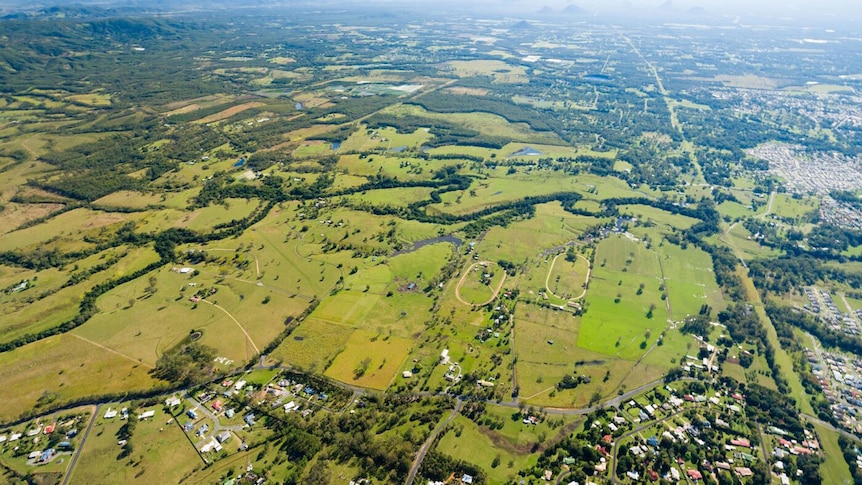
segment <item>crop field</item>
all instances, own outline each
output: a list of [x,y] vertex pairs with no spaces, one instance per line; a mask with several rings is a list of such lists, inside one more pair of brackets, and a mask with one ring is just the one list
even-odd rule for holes
[[400,372],[412,345],[411,340],[402,338],[385,336],[365,330],[356,330],[347,341],[344,351],[338,354],[324,374],[337,380],[363,387],[382,390],[387,388],[396,375]]
[[332,358],[344,349],[355,328],[333,323],[311,317],[300,324],[288,338],[270,354],[270,358],[309,371],[321,372]]

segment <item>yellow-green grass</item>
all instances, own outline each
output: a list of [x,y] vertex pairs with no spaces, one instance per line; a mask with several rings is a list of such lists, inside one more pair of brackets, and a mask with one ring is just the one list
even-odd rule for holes
[[107,226],[124,222],[131,218],[129,214],[110,213],[80,208],[59,215],[46,222],[24,229],[5,234],[0,237],[0,251],[9,251],[38,246],[42,246],[51,239],[61,239],[70,241],[64,247],[81,249],[89,245],[79,239],[86,233]]
[[93,203],[99,206],[115,207],[144,208],[149,206],[166,204],[162,196],[154,193],[145,193],[133,191],[118,191],[100,198]]
[[745,369],[738,364],[731,363],[725,362],[722,366],[722,375],[732,378],[741,383],[746,383],[745,373]]
[[520,450],[528,450],[535,444],[551,439],[560,432],[561,428],[552,427],[548,421],[560,419],[567,425],[578,424],[583,418],[578,416],[560,417],[554,416],[535,425],[522,423],[522,419],[511,418],[518,412],[509,407],[499,406],[489,403],[484,410],[487,416],[496,418],[503,423],[503,427],[493,430],[498,436],[506,440],[503,446],[510,446]]
[[499,177],[493,176],[487,179],[474,182],[468,190],[448,192],[441,195],[442,203],[429,205],[427,210],[458,215],[467,214],[505,203],[517,201],[529,196],[545,195],[560,192],[573,192],[577,190],[576,184],[573,178],[555,176],[547,171],[527,174],[521,174]]
[[28,334],[51,328],[71,319],[78,313],[81,295],[93,286],[144,267],[148,264],[158,260],[158,256],[146,248],[140,248],[131,251],[119,262],[108,269],[91,276],[89,280],[61,289],[44,298],[32,302],[27,299],[44,291],[58,289],[73,274],[84,270],[89,266],[101,263],[101,257],[118,251],[111,250],[90,257],[78,263],[78,269],[70,268],[66,271],[48,270],[26,275],[30,279],[38,277],[35,288],[13,295],[11,299],[3,299],[5,311],[2,325],[0,325],[0,337],[5,341],[10,341]]
[[485,135],[509,138],[517,142],[556,145],[561,144],[561,140],[556,135],[546,132],[535,132],[525,123],[511,123],[500,116],[488,113],[440,113],[430,112],[417,105],[397,105],[384,110],[385,113],[397,115],[408,115],[417,116],[434,120],[445,120],[462,125],[467,128],[476,130]]
[[[494,433],[490,431],[483,432],[475,423],[464,417],[459,415],[450,424],[451,429],[442,436],[437,445],[436,450],[457,459],[463,460],[480,467],[487,473],[489,485],[506,484],[516,479],[518,470],[535,464],[538,458],[538,454],[524,453],[517,453],[509,449],[497,447],[491,437]],[[495,468],[490,467],[492,463],[499,454],[501,464]],[[460,437],[456,434],[455,429],[460,429]],[[513,467],[509,467],[509,462],[513,463]]]
[[620,207],[620,213],[638,218],[640,222],[652,222],[660,226],[665,232],[688,229],[698,221],[693,218],[681,215],[673,214],[669,212],[649,206],[641,205],[626,205]]
[[[244,335],[232,320],[220,310],[204,303],[195,304],[187,300],[192,292],[177,300],[180,295],[179,290],[190,281],[188,277],[163,269],[147,276],[120,286],[102,296],[96,303],[102,311],[72,333],[98,343],[125,356],[130,360],[153,367],[160,355],[180,342],[196,329],[204,332],[199,342],[214,347],[219,355],[240,362],[247,358],[248,353]],[[156,277],[156,293],[148,298],[145,291],[150,276]]]
[[819,210],[819,201],[814,198],[807,198],[797,199],[788,194],[775,194],[775,199],[773,204],[772,213],[779,217],[787,218],[793,220],[797,220],[808,214]]
[[331,153],[330,144],[317,140],[309,140],[304,142],[293,151],[293,156],[298,159],[312,158],[319,157],[326,154]]
[[375,206],[389,206],[404,207],[411,203],[427,200],[432,188],[412,187],[410,188],[399,188],[375,190],[355,194],[349,197],[349,200],[366,203]]
[[446,64],[460,77],[489,76],[494,77],[494,81],[500,83],[524,83],[529,82],[529,78],[522,66],[514,66],[500,60],[486,59],[488,60],[455,61],[451,61]]
[[47,216],[63,207],[63,204],[57,203],[24,204],[12,202],[3,204],[3,209],[0,213],[3,219],[3,225],[0,229],[0,234],[4,234],[12,231],[19,227],[23,224]]
[[89,94],[80,94],[67,96],[66,99],[75,103],[81,104],[92,107],[106,107],[112,105],[111,95],[107,94],[94,92]]
[[674,320],[679,320],[687,314],[696,314],[704,303],[710,305],[716,312],[724,309],[724,303],[722,295],[715,278],[711,257],[704,251],[690,245],[684,250],[679,246],[666,242],[659,249],[661,256],[661,265],[667,286],[668,294],[672,306]]
[[756,313],[760,319],[766,332],[769,341],[775,350],[775,363],[780,366],[791,390],[791,395],[796,401],[801,411],[808,414],[815,414],[800,381],[799,375],[794,371],[792,360],[780,343],[774,326],[766,313],[763,303],[753,282],[747,273],[739,266],[736,272],[740,277],[748,296],[748,300],[753,304]]
[[717,209],[722,216],[730,217],[732,220],[736,220],[755,215],[753,211],[739,203],[730,201],[725,201],[718,205]]
[[589,269],[589,261],[582,256],[576,257],[574,261],[570,262],[564,255],[560,255],[553,260],[553,266],[550,270],[548,281],[548,290],[553,294],[565,300],[579,297],[584,293]]
[[[505,276],[505,271],[494,262],[486,266],[478,265],[469,270],[464,280],[459,289],[459,294],[462,300],[469,304],[478,305],[482,305],[489,301],[494,295],[495,291]],[[487,278],[483,277],[486,273],[490,276]]]
[[[506,227],[496,226],[490,229],[482,241],[476,246],[476,250],[482,259],[496,261],[503,259],[517,263],[536,256],[543,250],[563,245],[576,239],[584,229],[604,221],[592,217],[575,215],[564,211],[559,203],[537,204],[535,217],[513,223]],[[544,286],[544,274],[539,285]]]
[[148,389],[157,383],[147,374],[148,368],[70,335],[66,334],[47,338],[0,355],[0,375],[8,389],[14,389],[0,404],[0,419],[8,421],[26,411],[32,410],[41,396],[46,393],[56,393],[57,400],[62,401],[88,396],[110,393]]
[[[396,177],[400,180],[427,180],[430,174],[446,166],[456,165],[458,160],[426,160],[401,156],[393,153],[387,154],[375,154],[362,158],[355,154],[339,156],[338,168],[346,170],[350,174],[357,176],[372,177],[378,174]],[[421,168],[421,174],[416,168]],[[310,174],[303,174],[307,178]],[[311,183],[310,179],[307,183]]]
[[226,199],[222,204],[209,206],[193,211],[180,223],[181,227],[185,227],[193,230],[212,230],[214,226],[234,220],[238,220],[246,217],[254,211],[260,204],[258,200],[240,199]]
[[838,443],[838,435],[834,431],[830,430],[819,424],[814,424],[814,428],[819,440],[823,456],[825,460],[820,469],[823,483],[836,484],[852,483],[852,479],[849,467],[845,459]]
[[[125,459],[116,459],[122,449],[117,445],[117,431],[125,423],[117,418],[111,420],[99,419],[88,437],[72,476],[70,483],[106,484],[117,483],[179,483],[187,474],[204,465],[194,448],[176,422],[166,424],[170,417],[159,406],[130,410],[131,419],[135,419],[137,414],[149,409],[155,410],[155,415],[153,419],[139,421],[129,441],[133,448],[131,456]],[[112,407],[124,407],[129,403],[117,403]]]
[[417,149],[432,138],[433,138],[428,129],[422,128],[418,129],[411,133],[404,134],[397,132],[395,128],[388,127],[374,130],[366,129],[361,129],[354,132],[342,143],[341,150],[350,151],[368,151],[376,149],[380,149],[387,150],[402,147],[406,147],[409,149]]
[[751,233],[741,224],[736,224],[729,232],[721,235],[718,238],[741,252],[743,257],[747,260],[762,258],[776,257],[782,254],[777,250],[762,246],[758,242],[754,240]]
[[326,368],[333,357],[343,350],[355,328],[346,325],[333,323],[318,319],[314,317],[309,317],[298,326],[291,335],[285,340],[270,354],[270,358],[306,370],[319,372]]
[[[387,336],[364,330],[356,330],[347,341],[345,350],[338,354],[324,374],[334,379],[363,387],[382,390],[386,389],[397,373],[400,373],[412,345],[412,341],[408,339]],[[356,370],[363,367],[362,363],[367,360],[366,372],[357,378]]]
[[[659,288],[661,272],[657,255],[640,244],[618,235],[604,240],[598,245],[588,293],[586,299],[589,303],[589,308],[583,319],[578,342],[579,346],[611,356],[633,359],[642,354],[641,342],[651,344],[665,327],[668,318],[665,302],[661,300]],[[646,318],[650,305],[655,305],[652,318]],[[643,293],[638,296],[637,291],[643,283]],[[625,262],[631,258],[631,265]],[[650,338],[645,336],[649,330]]]
[[[581,359],[576,356],[580,351],[577,346],[580,318],[574,318],[570,312],[556,311],[532,305],[528,305],[521,309],[515,319],[515,330],[514,349],[519,358],[518,363],[532,363],[564,366],[568,372],[572,372],[574,362]],[[544,386],[556,384],[556,381]]]

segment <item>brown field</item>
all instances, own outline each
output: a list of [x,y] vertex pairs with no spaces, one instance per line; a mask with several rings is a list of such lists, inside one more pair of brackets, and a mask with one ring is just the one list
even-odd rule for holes
[[206,117],[196,121],[198,123],[210,123],[224,120],[232,117],[240,113],[249,109],[266,105],[260,102],[248,102],[228,108],[218,113]]
[[0,230],[0,234],[5,234],[15,229],[25,223],[45,216],[63,207],[63,204],[26,204],[10,203],[5,205],[2,215],[4,223]]
[[[173,102],[165,105],[163,108],[168,111],[181,109],[186,106],[201,103],[209,102],[218,101],[222,99],[222,97],[218,95],[211,95],[198,98],[187,100]],[[178,113],[166,113],[169,114],[180,114]]]
[[194,111],[201,109],[201,105],[194,103],[173,110],[166,113],[169,116],[188,113]]

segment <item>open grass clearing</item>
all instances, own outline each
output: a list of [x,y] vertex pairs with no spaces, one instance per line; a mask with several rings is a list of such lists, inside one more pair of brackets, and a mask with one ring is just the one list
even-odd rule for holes
[[313,372],[320,372],[324,370],[332,359],[344,349],[350,337],[354,331],[353,327],[329,322],[312,317],[309,317],[297,327],[294,331],[269,357],[289,365]]
[[0,355],[0,376],[7,387],[16,391],[7,395],[0,404],[0,419],[10,420],[24,412],[32,410],[40,397],[45,396],[61,401],[99,394],[148,389],[157,383],[147,374],[148,368],[71,335],[67,334],[47,338]]
[[[72,483],[110,484],[115,483],[143,484],[148,483],[179,483],[182,479],[201,465],[201,460],[184,433],[176,423],[166,424],[171,417],[162,410],[160,405],[155,407],[130,410],[131,419],[136,419],[135,415],[148,409],[153,409],[156,414],[152,419],[139,421],[132,436],[129,440],[134,450],[130,457],[125,459],[118,459],[121,449],[117,444],[117,431],[125,423],[117,418],[111,420],[98,419],[86,442],[74,471]],[[115,407],[126,406],[130,403],[115,403]],[[137,462],[134,466],[130,465],[131,461]]]
[[384,336],[380,334],[363,330],[356,330],[347,341],[344,351],[339,353],[325,373],[328,376],[340,381],[363,387],[382,390],[386,389],[397,373],[400,373],[412,345],[410,340],[401,338]]
[[47,241],[61,239],[68,240],[69,244],[65,247],[85,248],[88,244],[81,240],[84,234],[107,226],[121,223],[130,219],[132,215],[89,210],[85,208],[80,208],[63,213],[46,222],[24,229],[8,233],[0,236],[0,251],[10,251],[38,246],[44,246]]
[[[495,445],[494,433],[489,431],[483,432],[480,427],[468,419],[459,415],[450,423],[450,430],[443,435],[436,446],[436,450],[457,459],[461,459],[480,467],[488,474],[488,485],[504,484],[509,483],[517,478],[517,471],[535,463],[538,458],[537,454],[523,453],[516,453]],[[491,464],[498,455],[500,456],[500,465],[492,469]]]

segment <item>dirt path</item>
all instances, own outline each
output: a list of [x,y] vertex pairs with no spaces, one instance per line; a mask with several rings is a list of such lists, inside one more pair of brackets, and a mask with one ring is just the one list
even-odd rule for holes
[[[591,266],[588,259],[578,253],[577,257],[581,258],[586,262],[588,267],[586,276],[584,284],[584,289],[580,295],[576,297],[569,299],[571,301],[582,299],[586,294],[587,290],[587,286],[589,282],[591,273]],[[545,289],[550,295],[562,300],[566,300],[565,299],[551,292],[549,283],[552,272],[554,267],[557,260],[562,254],[558,254],[553,260],[547,274],[545,284]]]
[[404,485],[412,485],[417,475],[422,462],[434,441],[439,434],[459,413],[463,405],[462,401],[458,400],[455,407],[445,421],[444,421],[435,428],[420,448],[414,460]]
[[150,369],[153,369],[154,367],[130,356],[115,350],[93,341],[74,333],[75,332],[69,332],[69,336],[70,335],[104,350],[128,360],[132,361],[136,364],[141,365]]
[[253,341],[249,334],[235,317],[222,307],[216,304],[205,299],[200,301],[211,305],[225,313],[240,329],[243,333],[253,348],[256,354],[260,355],[260,351]]
[[456,299],[463,304],[475,307],[486,305],[492,302],[497,296],[502,288],[507,276],[505,272],[504,272],[502,277],[496,288],[493,292],[491,297],[485,302],[477,304],[469,303],[462,298],[460,294],[460,289],[474,268],[479,265],[497,264],[489,261],[480,261],[472,264],[467,268],[456,286],[455,293]]

